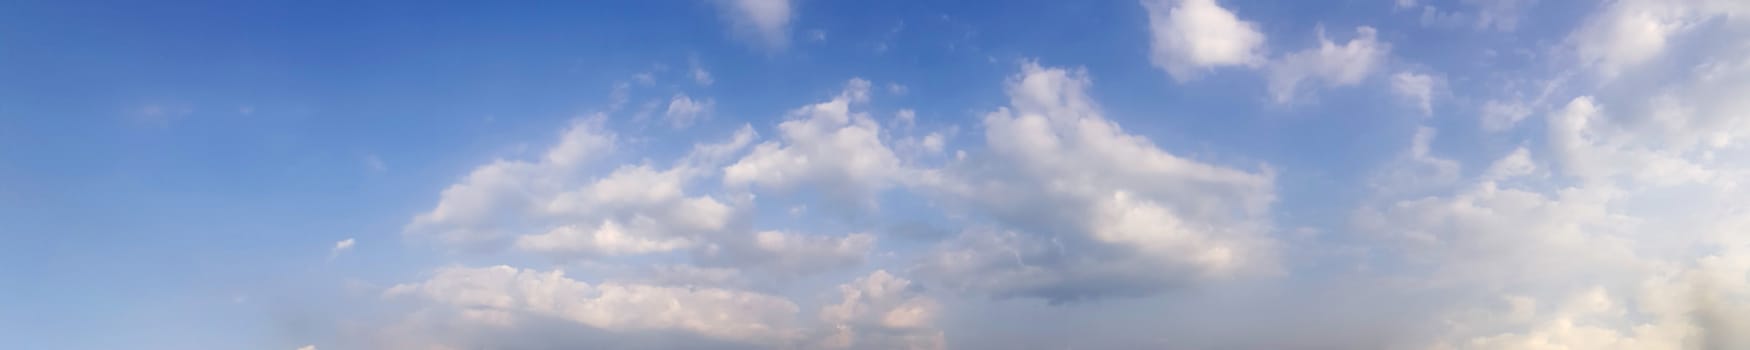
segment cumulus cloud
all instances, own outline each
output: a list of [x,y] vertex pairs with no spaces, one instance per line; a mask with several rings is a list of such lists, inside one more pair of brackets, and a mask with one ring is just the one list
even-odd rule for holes
[[788,45],[790,26],[793,15],[793,0],[712,0],[721,10],[721,15],[730,25],[733,31],[746,36],[759,45],[772,49],[781,49]]
[[1604,109],[1590,96],[1581,96],[1572,100],[1561,109],[1549,114],[1547,129],[1549,146],[1559,167],[1565,175],[1588,180],[1598,180],[1620,176],[1629,176],[1640,182],[1666,184],[1709,180],[1717,174],[1702,165],[1682,156],[1683,149],[1665,149],[1668,145],[1639,145],[1629,143],[1627,139],[1635,136],[1615,133],[1620,130],[1602,124],[1610,121],[1603,119]]
[[1499,31],[1512,31],[1517,29],[1521,15],[1526,12],[1526,8],[1536,3],[1536,0],[1466,0],[1465,3],[1477,7],[1477,12],[1475,22],[1476,28],[1487,29],[1493,29]]
[[693,242],[685,237],[643,237],[627,232],[627,228],[612,220],[602,222],[598,227],[581,227],[574,225],[560,226],[542,234],[522,236],[515,243],[519,249],[536,252],[573,255],[609,256],[618,255],[631,255],[673,251],[692,246]]
[[348,238],[343,240],[336,242],[330,250],[330,256],[332,257],[351,250],[355,244],[355,239],[351,238]]
[[559,142],[547,150],[542,158],[533,161],[501,159],[475,169],[461,181],[444,189],[435,208],[414,218],[404,229],[410,235],[433,237],[443,243],[461,246],[493,245],[505,238],[532,229],[522,222],[535,220],[538,212],[570,183],[576,180],[578,167],[613,150],[616,136],[601,127],[602,118],[598,117],[576,121],[564,131]]
[[[1727,349],[1750,345],[1750,321],[1743,317],[1750,305],[1750,265],[1745,244],[1735,237],[1750,225],[1740,179],[1745,175],[1744,154],[1733,146],[1744,135],[1735,128],[1745,115],[1717,108],[1740,103],[1720,96],[1750,92],[1750,76],[1737,68],[1741,50],[1709,48],[1674,57],[1662,53],[1621,61],[1594,61],[1553,75],[1614,69],[1608,73],[1657,78],[1621,86],[1610,80],[1565,84],[1578,93],[1547,105],[1540,154],[1523,145],[1494,160],[1484,171],[1449,193],[1395,198],[1357,210],[1356,228],[1395,243],[1388,251],[1405,265],[1394,268],[1419,290],[1439,293],[1441,333],[1419,347],[1438,349]],[[1610,3],[1574,35],[1590,35],[1600,23],[1652,4],[1676,13],[1707,13],[1710,3],[1639,3],[1627,1]],[[1643,75],[1652,72],[1671,72],[1660,65],[1682,65],[1687,74]],[[1515,107],[1511,114],[1530,114],[1529,107]],[[1737,23],[1713,28],[1731,32]],[[1588,47],[1574,47],[1582,58]]]
[[695,83],[701,86],[711,86],[715,81],[710,71],[707,70],[696,56],[689,58],[690,74]]
[[[1623,204],[1644,201],[1651,193],[1598,184],[1543,189],[1521,178],[1535,171],[1535,162],[1522,147],[1498,159],[1481,177],[1449,194],[1405,199],[1361,209],[1356,216],[1357,228],[1398,245],[1390,250],[1404,265],[1393,270],[1410,277],[1409,291],[1438,291],[1445,308],[1428,319],[1443,319],[1444,331],[1425,347],[1436,349],[1518,349],[1579,348],[1594,349],[1711,348],[1701,333],[1744,331],[1735,317],[1715,321],[1695,316],[1698,311],[1713,316],[1712,310],[1734,310],[1749,306],[1750,288],[1721,288],[1703,283],[1702,276],[1722,273],[1741,277],[1750,270],[1734,261],[1734,253],[1691,255],[1696,244],[1711,245],[1706,237],[1725,231],[1684,232],[1698,227],[1673,224],[1672,220],[1721,220],[1735,227],[1745,222],[1742,214],[1689,216],[1685,219],[1668,217],[1658,210],[1643,210]],[[1722,305],[1700,303],[1695,293],[1732,295],[1732,302]],[[1737,252],[1741,243],[1719,248]],[[1730,339],[1718,341],[1742,344]]]
[[[821,348],[844,349],[944,349],[946,335],[934,326],[941,306],[913,281],[879,270],[838,286],[838,300],[820,306],[815,320],[799,317],[801,307],[780,296],[730,287],[698,284],[674,285],[613,281],[590,283],[569,277],[565,272],[524,269],[502,266],[440,268],[423,281],[395,285],[383,291],[385,299],[417,301],[421,309],[398,326],[383,330],[391,338],[402,338],[387,343],[405,346],[412,344],[425,348],[459,348],[482,342],[517,348],[592,344],[639,348]],[[721,274],[709,269],[671,267],[664,270],[698,274]],[[550,328],[562,329],[572,337],[530,333]],[[698,338],[692,341],[655,341],[648,336]],[[518,335],[539,337],[518,340]]]
[[1481,108],[1480,124],[1485,131],[1496,132],[1507,130],[1513,127],[1532,113],[1526,105],[1518,103],[1489,100]]
[[731,155],[746,148],[755,138],[752,128],[744,126],[728,139],[719,143],[701,144],[671,168],[660,170],[646,164],[621,166],[607,175],[572,190],[543,195],[547,200],[538,214],[551,225],[543,232],[531,232],[516,239],[514,246],[522,250],[565,257],[629,255],[667,252],[697,246],[699,242],[725,235],[736,215],[736,209],[712,196],[690,196],[685,192],[688,184],[712,172]]
[[1226,66],[1256,66],[1264,61],[1265,37],[1254,23],[1243,20],[1213,0],[1142,0],[1142,4],[1148,13],[1150,36],[1150,62],[1181,82],[1193,79],[1208,69]]
[[1458,3],[1456,9],[1444,10],[1434,4],[1420,4],[1414,0],[1400,0],[1396,2],[1396,9],[1407,9],[1420,7],[1420,21],[1423,26],[1458,28],[1469,27],[1478,30],[1491,30],[1501,32],[1511,32],[1517,29],[1522,18],[1529,8],[1537,4],[1537,0],[1465,0]]
[[832,328],[832,332],[821,344],[823,348],[878,349],[942,349],[946,347],[944,333],[931,327],[941,308],[934,299],[923,295],[912,281],[892,275],[884,270],[877,270],[869,275],[839,286],[842,302],[822,307],[819,313],[820,319]]
[[701,241],[724,235],[737,210],[712,195],[690,196],[685,191],[690,182],[715,172],[716,168],[752,143],[757,135],[746,125],[722,143],[701,144],[671,167],[662,170],[649,164],[626,165],[593,180],[585,171],[584,160],[612,150],[613,134],[599,128],[598,122],[576,122],[541,161],[499,160],[474,170],[466,179],[444,191],[436,208],[413,219],[406,230],[410,235],[434,237],[441,242],[471,249],[490,249],[505,246],[561,258],[575,258],[659,253],[694,247]]
[[1410,101],[1423,116],[1430,116],[1433,112],[1432,102],[1438,79],[1430,75],[1406,72],[1395,73],[1391,78],[1391,84],[1393,92]]
[[1670,35],[1684,27],[1682,6],[1670,6],[1660,1],[1641,1],[1630,0],[1612,2],[1600,13],[1593,15],[1573,36],[1577,53],[1583,63],[1592,65],[1603,75],[1614,76],[1622,70],[1654,58],[1664,50]]
[[1428,127],[1419,127],[1413,136],[1411,148],[1398,161],[1388,164],[1382,172],[1375,177],[1373,185],[1375,191],[1388,194],[1413,193],[1449,185],[1459,180],[1461,165],[1456,161],[1432,155],[1431,146],[1438,131]]
[[[1114,348],[1185,347],[1233,348],[1618,349],[1729,349],[1750,346],[1750,248],[1739,236],[1750,228],[1745,144],[1750,68],[1741,17],[1722,16],[1733,2],[1648,3],[1626,0],[1606,4],[1535,67],[1553,67],[1538,97],[1464,93],[1468,86],[1499,86],[1500,77],[1451,71],[1452,86],[1435,73],[1382,73],[1390,48],[1367,26],[1341,44],[1320,35],[1318,46],[1264,61],[1262,49],[1199,48],[1187,41],[1166,56],[1187,75],[1155,62],[1178,80],[1219,66],[1262,67],[1274,101],[1291,102],[1311,85],[1350,86],[1384,74],[1391,91],[1422,113],[1478,95],[1482,136],[1461,128],[1403,130],[1403,150],[1385,150],[1371,172],[1313,205],[1338,207],[1337,226],[1275,230],[1277,220],[1321,221],[1293,215],[1317,211],[1276,207],[1279,182],[1271,167],[1188,157],[1121,127],[1090,96],[1093,83],[1086,71],[1026,64],[1002,85],[1009,101],[967,128],[983,141],[961,146],[941,118],[919,123],[917,112],[899,107],[877,123],[867,81],[853,79],[837,96],[788,111],[768,140],[745,128],[727,141],[699,144],[672,163],[592,164],[619,145],[614,133],[582,121],[538,158],[486,163],[443,193],[437,207],[408,224],[409,235],[461,242],[491,241],[573,265],[628,273],[576,278],[557,271],[453,267],[385,292],[396,300],[419,300],[417,317],[441,319],[535,347],[663,345],[556,340],[555,334],[588,333],[619,339],[699,337],[703,347],[941,349],[955,332],[1047,323],[986,318],[978,307],[1001,308],[1003,317],[1088,315],[1105,310],[1073,302],[1100,298],[1111,309],[1184,312],[1198,323],[1236,325],[1230,334],[1178,323],[1111,321]],[[867,222],[812,224],[813,200],[766,200],[771,192],[814,194],[841,206],[908,205]],[[1150,1],[1151,27],[1201,13],[1253,32],[1257,28],[1210,1]],[[1628,29],[1642,12],[1651,13],[1658,40],[1593,36],[1627,18]],[[913,224],[933,231],[896,243],[866,228]],[[1033,339],[1089,334],[1054,327]],[[1241,278],[1271,271],[1285,271],[1283,278],[1244,282]],[[1600,71],[1650,80],[1585,79]],[[872,262],[888,269],[855,275],[849,272]],[[1169,292],[1185,286],[1210,291],[1184,297]],[[461,349],[500,341],[443,342]],[[1679,52],[1686,40],[1718,44]],[[1478,26],[1506,30],[1505,16]],[[766,226],[789,220],[809,228]]]
[[903,170],[898,157],[882,140],[880,125],[862,110],[869,98],[870,82],[853,78],[839,95],[828,101],[795,109],[787,114],[787,120],[778,125],[779,139],[758,144],[749,154],[724,169],[723,183],[735,187],[756,186],[778,190],[792,190],[802,186],[810,186],[843,204],[866,207],[874,206],[872,196],[879,190],[890,187]]
[[1290,53],[1270,63],[1267,69],[1268,87],[1273,100],[1278,103],[1290,102],[1299,94],[1301,86],[1309,81],[1316,82],[1326,86],[1349,86],[1358,84],[1377,70],[1377,66],[1384,63],[1391,45],[1378,41],[1375,28],[1363,26],[1356,29],[1356,35],[1347,42],[1339,45],[1328,39],[1322,26],[1318,31],[1319,47]]
[[799,335],[791,322],[799,309],[794,303],[779,297],[744,291],[712,288],[683,288],[609,282],[592,284],[568,278],[562,271],[541,271],[518,269],[502,265],[482,268],[445,267],[423,282],[397,285],[384,292],[387,297],[414,296],[461,310],[465,320],[491,326],[512,326],[526,315],[555,317],[591,327],[610,331],[681,330],[713,338],[755,344],[779,344],[796,339]]
[[666,108],[665,115],[667,119],[674,128],[683,128],[691,126],[699,120],[709,116],[715,106],[715,101],[711,99],[695,100],[684,94],[676,94],[670,101]]
[[712,243],[701,251],[700,261],[707,264],[756,269],[784,276],[806,275],[861,265],[876,240],[873,235],[856,233],[840,236],[808,235],[775,231],[760,231],[749,237],[739,237],[735,239],[724,239]]
[[985,139],[989,154],[962,162],[925,185],[966,208],[994,219],[1001,230],[969,230],[919,265],[919,272],[952,287],[1004,296],[1045,298],[1054,302],[1119,295],[1153,295],[1174,286],[1233,275],[1269,261],[1268,245],[1259,235],[1268,225],[1267,211],[1273,199],[1271,175],[1203,163],[1166,153],[1141,136],[1129,134],[1107,119],[1086,93],[1092,82],[1084,71],[1044,67],[1029,62],[1006,84],[1011,104],[984,116]]

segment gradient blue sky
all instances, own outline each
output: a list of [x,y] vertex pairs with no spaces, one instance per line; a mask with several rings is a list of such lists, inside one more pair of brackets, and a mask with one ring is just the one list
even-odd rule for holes
[[[205,349],[892,348],[1723,349],[1750,346],[1750,227],[1750,159],[1744,154],[1750,123],[1750,5],[1736,0],[942,1],[743,0],[518,2],[342,1],[16,1],[0,4],[0,314],[0,346],[22,349]],[[654,306],[726,311],[714,321]],[[621,225],[619,247],[600,239],[604,221]],[[616,289],[662,303],[610,298]],[[568,227],[597,235],[546,235]]]

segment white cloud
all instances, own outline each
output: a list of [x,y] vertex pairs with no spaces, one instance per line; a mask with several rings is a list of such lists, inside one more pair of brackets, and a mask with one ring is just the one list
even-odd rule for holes
[[701,267],[689,265],[655,265],[642,275],[648,276],[648,281],[653,284],[686,287],[723,287],[744,284],[744,276],[741,270],[732,268]]
[[1266,264],[1270,257],[1261,231],[1269,226],[1266,213],[1273,199],[1272,176],[1202,163],[1163,152],[1145,138],[1124,132],[1116,123],[1106,119],[1085,92],[1091,83],[1082,70],[1049,69],[1030,62],[1006,84],[1011,104],[985,116],[984,128],[990,158],[962,161],[939,176],[919,180],[943,196],[990,217],[1007,231],[969,230],[926,260],[918,270],[946,285],[1004,296],[1038,297],[1058,301],[1118,295],[1150,295],[1173,286],[1206,279],[1226,277]]
[[539,212],[551,224],[544,233],[525,235],[516,240],[515,247],[528,251],[563,257],[587,257],[646,254],[673,251],[697,246],[700,242],[724,234],[736,216],[736,209],[711,196],[688,197],[685,190],[689,183],[705,175],[753,142],[755,135],[750,127],[744,126],[728,140],[714,144],[700,144],[672,168],[660,171],[647,164],[621,166],[609,174],[576,189],[542,196],[548,199]]
[[1148,13],[1151,39],[1151,63],[1181,82],[1193,79],[1208,69],[1226,66],[1256,66],[1264,61],[1265,37],[1254,23],[1242,20],[1213,0],[1141,0]]
[[881,140],[881,126],[861,110],[868,100],[869,81],[853,78],[841,94],[829,101],[802,107],[788,113],[787,120],[778,125],[780,140],[768,141],[757,146],[748,155],[724,169],[724,184],[733,187],[757,186],[785,191],[804,185],[812,186],[838,202],[856,206],[873,207],[873,194],[890,185],[902,172],[899,159]]
[[1681,5],[1659,1],[1624,0],[1610,3],[1601,11],[1591,16],[1581,28],[1574,33],[1572,39],[1582,63],[1592,65],[1604,76],[1613,77],[1625,69],[1652,59],[1663,52],[1671,35],[1685,26]]
[[317,350],[316,346],[310,345],[306,345],[295,349],[298,350]]
[[904,95],[908,92],[908,88],[904,85],[897,83],[889,83],[887,86],[887,90],[890,94],[895,95]]
[[[1547,109],[1542,160],[1522,146],[1495,161],[1471,183],[1449,194],[1399,200],[1359,210],[1356,227],[1403,244],[1393,249],[1406,265],[1394,267],[1419,287],[1440,291],[1443,312],[1437,318],[1445,332],[1428,343],[1432,349],[1719,349],[1749,347],[1750,315],[1750,256],[1737,234],[1750,227],[1741,179],[1747,172],[1737,143],[1745,125],[1739,96],[1750,89],[1750,71],[1733,45],[1716,45],[1676,55],[1645,44],[1672,37],[1602,39],[1597,43],[1628,47],[1569,70],[1647,78],[1619,86],[1607,78],[1595,85],[1564,85],[1579,95],[1536,109]],[[1702,3],[1641,3],[1625,1],[1609,3],[1573,36],[1582,38],[1599,28],[1600,21],[1649,20],[1647,5],[1689,15],[1708,12]],[[1484,129],[1501,131],[1531,112],[1532,106],[1492,102],[1485,105]],[[1682,65],[1680,75],[1661,65]]]
[[683,128],[691,126],[699,120],[709,116],[714,108],[716,102],[709,98],[696,101],[684,94],[676,94],[667,106],[665,115],[673,128]]
[[1388,164],[1375,178],[1373,182],[1374,191],[1384,194],[1396,195],[1435,189],[1449,185],[1459,180],[1461,165],[1456,161],[1439,157],[1432,154],[1431,149],[1432,143],[1437,134],[1437,130],[1427,127],[1419,127],[1413,137],[1410,149],[1397,161]]
[[1538,0],[1466,0],[1465,4],[1477,7],[1475,26],[1479,29],[1492,29],[1504,32],[1510,32],[1517,29],[1520,17],[1526,12],[1526,8],[1535,4]]
[[890,124],[890,128],[900,130],[908,130],[916,126],[916,112],[911,109],[901,109],[895,112],[892,122]]
[[404,229],[409,235],[432,236],[443,243],[466,246],[488,244],[528,228],[505,224],[534,219],[533,215],[575,178],[578,167],[612,150],[616,135],[601,129],[601,117],[575,121],[562,135],[559,143],[549,149],[540,161],[498,160],[475,169],[461,181],[444,190],[435,208],[414,218]]
[[330,254],[331,257],[336,256],[347,251],[350,251],[355,245],[355,239],[351,238],[348,238],[343,240],[336,242],[331,249]]
[[1534,174],[1538,169],[1538,167],[1531,158],[1528,150],[1524,147],[1520,147],[1515,149],[1506,156],[1492,163],[1483,175],[1483,179],[1490,181],[1499,181]]
[[946,347],[944,334],[932,326],[941,306],[933,299],[926,296],[909,280],[895,276],[883,270],[878,270],[866,276],[839,286],[842,302],[821,307],[819,318],[835,330],[820,344],[825,348],[883,349],[942,349]]
[[1482,127],[1486,131],[1495,132],[1504,131],[1512,128],[1520,121],[1524,119],[1532,113],[1530,109],[1523,104],[1491,100],[1486,102],[1482,107],[1480,122]]
[[653,73],[647,72],[642,73],[637,73],[632,76],[632,80],[644,86],[653,86],[655,83],[655,78]]
[[693,242],[685,237],[643,237],[630,233],[620,224],[612,220],[608,220],[601,223],[599,227],[581,227],[574,225],[561,226],[542,234],[522,236],[516,240],[516,247],[525,251],[561,254],[570,254],[596,256],[631,255],[674,251],[692,246]]
[[583,172],[584,162],[612,149],[614,135],[599,128],[599,120],[574,123],[559,144],[550,149],[542,162],[499,160],[474,170],[467,178],[445,190],[436,209],[415,217],[406,230],[409,234],[427,236],[467,248],[491,248],[507,242],[522,250],[564,257],[591,257],[663,252],[694,246],[698,241],[727,228],[736,210],[712,196],[687,196],[685,188],[700,177],[714,173],[718,167],[752,143],[757,135],[746,125],[722,143],[700,145],[669,169],[659,169],[647,164],[621,166],[605,176],[593,179]]
[[1622,129],[1613,128],[1603,116],[1604,109],[1590,96],[1582,96],[1572,100],[1563,108],[1550,114],[1546,131],[1550,149],[1564,175],[1587,180],[1603,180],[1624,175],[1642,183],[1665,185],[1688,182],[1705,182],[1713,179],[1716,173],[1684,156],[1686,146],[1674,142],[1658,143],[1651,145],[1638,145],[1627,142],[1644,135],[1620,134]]
[[[1630,204],[1645,201],[1650,194],[1610,187],[1569,187],[1546,193],[1528,188],[1510,188],[1496,182],[1513,175],[1485,175],[1476,184],[1449,196],[1407,200],[1362,212],[1357,221],[1364,230],[1399,240],[1407,266],[1399,269],[1415,276],[1421,287],[1443,291],[1450,308],[1443,312],[1445,334],[1433,342],[1432,349],[1636,349],[1735,348],[1750,344],[1736,335],[1750,329],[1742,315],[1750,306],[1750,282],[1741,277],[1750,272],[1750,259],[1739,258],[1744,245],[1713,239],[1743,227],[1750,217],[1707,210],[1701,215],[1664,216],[1661,210],[1641,210]],[[1708,208],[1722,203],[1712,201],[1736,196],[1734,194],[1685,199],[1699,203],[1681,205]],[[1495,164],[1526,163],[1525,153],[1516,151]],[[1700,246],[1719,253],[1695,254]]]
[[808,235],[775,231],[760,231],[747,236],[720,239],[701,250],[700,260],[705,263],[732,266],[775,274],[781,277],[806,275],[861,265],[874,244],[876,238],[871,234],[857,233],[841,236]]
[[1285,103],[1294,99],[1300,92],[1301,85],[1308,80],[1316,81],[1326,86],[1348,86],[1357,84],[1372,74],[1387,58],[1390,46],[1377,40],[1377,33],[1374,28],[1362,26],[1357,28],[1355,37],[1340,46],[1328,39],[1322,26],[1318,31],[1319,47],[1291,53],[1272,62],[1268,69],[1268,86],[1273,100],[1279,103]]
[[603,129],[601,116],[574,121],[561,137],[560,142],[545,153],[542,166],[563,167],[574,167],[582,164],[587,161],[596,159],[612,150],[615,140],[615,135]]
[[[1511,32],[1516,30],[1527,9],[1535,4],[1538,0],[1464,0],[1459,3],[1463,9],[1451,10],[1443,10],[1432,4],[1420,5],[1420,24],[1429,27],[1463,28],[1467,26],[1479,30],[1491,30],[1501,32]],[[1413,0],[1399,0],[1396,4],[1396,9],[1416,8],[1419,4]]]
[[1400,72],[1392,75],[1391,84],[1394,92],[1410,101],[1416,106],[1423,116],[1429,116],[1433,114],[1432,101],[1437,79],[1429,75],[1405,72]]
[[713,84],[714,80],[712,74],[707,70],[704,67],[697,57],[695,56],[689,59],[690,74],[695,83],[701,86],[709,86]]
[[387,297],[416,296],[465,311],[462,315],[471,321],[486,325],[513,326],[525,315],[555,317],[599,329],[616,332],[648,330],[681,330],[713,338],[753,344],[781,344],[795,340],[800,335],[791,322],[800,309],[793,303],[780,297],[744,291],[714,288],[683,288],[609,282],[591,284],[566,277],[562,271],[523,270],[501,265],[482,268],[451,267],[438,270],[431,278],[423,282],[397,285],[384,292]]
[[722,15],[730,24],[733,30],[752,39],[758,44],[770,49],[781,49],[788,45],[790,25],[793,15],[793,0],[711,0],[721,7]]

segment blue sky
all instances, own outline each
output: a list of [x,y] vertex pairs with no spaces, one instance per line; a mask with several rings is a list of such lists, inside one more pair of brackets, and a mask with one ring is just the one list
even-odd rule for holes
[[1724,349],[1750,346],[1750,208],[1745,144],[1750,129],[1750,6],[1734,0],[960,1],[701,0],[546,3],[437,3],[417,1],[12,1],[0,8],[0,267],[0,345],[25,349],[520,349],[589,348],[999,349],[1038,348]]

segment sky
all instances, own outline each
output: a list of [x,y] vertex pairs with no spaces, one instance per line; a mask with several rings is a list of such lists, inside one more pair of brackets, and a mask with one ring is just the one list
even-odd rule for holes
[[700,0],[529,2],[333,1],[13,1],[0,2],[0,347],[36,349],[1750,349],[1750,73],[1750,2],[1736,0],[932,1]]

